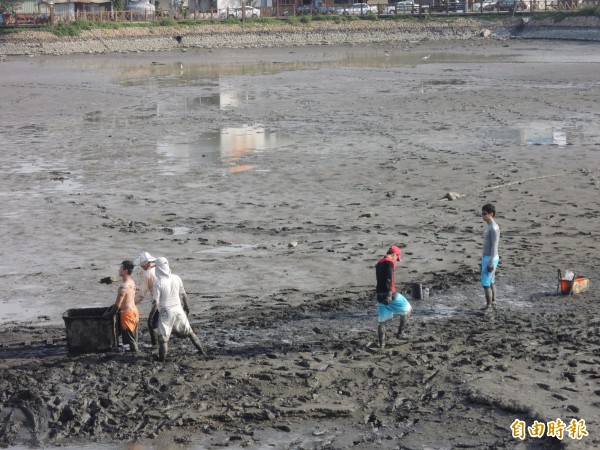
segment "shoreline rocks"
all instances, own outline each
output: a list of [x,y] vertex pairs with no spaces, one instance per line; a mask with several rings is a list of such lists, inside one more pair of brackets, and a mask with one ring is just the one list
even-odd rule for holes
[[0,55],[32,55],[41,54],[60,55],[80,53],[114,53],[156,51],[191,48],[260,48],[317,45],[362,44],[401,41],[425,41],[524,38],[529,39],[574,39],[600,41],[600,17],[572,17],[555,24],[550,18],[539,21],[510,17],[492,21],[473,17],[465,17],[450,21],[356,21],[339,24],[331,22],[314,22],[301,26],[286,24],[265,25],[259,24],[243,28],[238,25],[226,25],[222,24],[195,26],[169,27],[137,27],[108,30],[104,29],[86,30],[78,37],[58,37],[47,31],[26,30],[0,37]]

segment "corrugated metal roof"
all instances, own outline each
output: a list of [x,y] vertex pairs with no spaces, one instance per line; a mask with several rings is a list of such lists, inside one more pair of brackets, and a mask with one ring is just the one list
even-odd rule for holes
[[[94,4],[98,4],[109,3],[112,1],[108,0],[52,0],[54,4],[68,4],[77,3]],[[43,1],[41,0],[37,2],[40,4],[48,4],[48,0]]]
[[[52,0],[54,4],[66,4],[71,3],[71,0]],[[37,3],[41,4],[45,4],[48,5],[48,1],[40,1]]]

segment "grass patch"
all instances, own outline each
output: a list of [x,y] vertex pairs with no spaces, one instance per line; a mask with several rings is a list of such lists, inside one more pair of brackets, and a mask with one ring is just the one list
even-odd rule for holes
[[379,19],[379,18],[377,14],[366,14],[359,16],[360,18],[360,20],[373,21],[378,21]]
[[295,26],[304,25],[310,24],[313,20],[312,16],[307,15],[303,15],[301,16],[288,16],[286,19],[287,23],[288,23]]
[[558,11],[538,11],[533,13],[533,18],[536,20],[552,19],[556,23],[560,22],[567,18],[572,17],[600,17],[600,7],[589,6],[576,10],[568,11],[564,10]]
[[403,15],[397,14],[399,15],[392,15],[388,17],[382,18],[382,20],[395,21],[417,22],[423,20],[429,20],[429,15],[420,16],[412,15]]
[[99,29],[116,29],[136,27],[148,27],[149,23],[131,23],[107,21],[96,21],[78,20],[70,23],[62,23],[55,25],[45,25],[39,28],[42,30],[49,32],[59,37],[74,36],[80,36],[83,31]]
[[240,24],[241,21],[239,19],[233,18],[228,18],[222,21],[221,22],[221,23],[231,25],[236,24]]
[[588,6],[579,9],[575,11],[575,15],[578,16],[591,16],[600,17],[600,7]]
[[312,19],[316,21],[322,21],[331,20],[330,16],[322,14],[318,14],[314,16],[313,17]]
[[18,33],[22,30],[15,28],[1,28],[0,26],[0,35],[7,34],[11,34]]
[[333,21],[338,24],[340,24],[344,23],[348,21],[348,17],[346,16],[338,15],[333,17]]
[[241,25],[244,28],[249,28],[267,25],[279,24],[281,22],[273,18],[248,18],[243,22],[237,19],[237,23]]
[[251,20],[253,23],[257,23],[267,25],[272,25],[280,23],[276,18],[270,17],[258,17],[260,18],[248,19],[246,20]]
[[219,24],[219,23],[232,25],[234,24],[251,27],[258,25],[272,25],[281,23],[281,21],[271,17],[261,17],[253,18],[247,17],[243,23],[241,19],[233,18],[229,18],[216,22],[214,21],[210,24]]
[[180,24],[174,19],[170,17],[164,17],[160,19],[155,21],[150,22],[150,26],[161,26],[168,27],[166,26],[172,27],[176,27]]

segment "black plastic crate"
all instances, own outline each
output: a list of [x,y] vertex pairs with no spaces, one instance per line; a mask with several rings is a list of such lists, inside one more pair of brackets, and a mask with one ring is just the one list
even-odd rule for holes
[[89,352],[99,352],[112,350],[118,346],[119,324],[119,315],[110,312],[110,307],[97,307],[95,308],[69,309],[63,315],[66,327],[67,345],[68,351],[84,353]]

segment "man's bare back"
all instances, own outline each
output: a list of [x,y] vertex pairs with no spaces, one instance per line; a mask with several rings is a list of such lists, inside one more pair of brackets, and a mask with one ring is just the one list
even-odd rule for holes
[[118,310],[123,311],[137,310],[135,303],[135,298],[136,286],[134,281],[128,273],[122,268],[118,271],[122,279],[122,284],[119,288],[117,298],[115,302],[117,306]]

